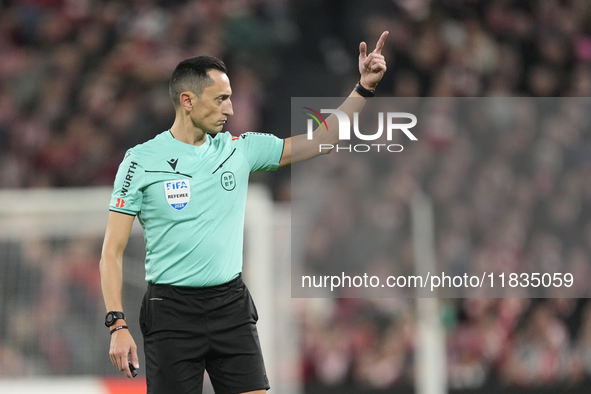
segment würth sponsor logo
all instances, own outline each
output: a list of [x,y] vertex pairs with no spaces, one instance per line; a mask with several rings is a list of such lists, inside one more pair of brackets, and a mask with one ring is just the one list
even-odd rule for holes
[[[303,112],[313,119],[307,119],[307,139],[312,140],[314,136],[314,120],[320,130],[329,130],[326,119],[320,114],[334,114],[337,118],[339,130],[339,141],[345,141],[352,140],[351,129],[357,138],[364,141],[374,141],[381,138],[385,128],[387,141],[392,141],[395,132],[402,132],[406,137],[412,141],[417,141],[416,136],[409,130],[417,125],[417,119],[415,115],[405,112],[378,112],[378,130],[372,134],[362,134],[359,128],[359,113],[355,112],[353,115],[353,123],[345,112],[335,109],[321,109],[319,112],[307,107],[303,107],[311,112]],[[319,152],[331,150],[353,152],[385,151],[390,152],[402,152],[403,146],[399,144],[373,143],[369,144],[338,145],[326,144],[319,144]],[[409,122],[401,122],[401,119],[407,119]]]
[[131,162],[127,173],[123,183],[122,189],[120,195],[122,197],[126,196],[129,191],[133,177],[135,173],[135,170],[137,170],[137,163],[135,162]]
[[117,198],[116,207],[119,208],[124,208],[125,206],[125,200],[120,198]]

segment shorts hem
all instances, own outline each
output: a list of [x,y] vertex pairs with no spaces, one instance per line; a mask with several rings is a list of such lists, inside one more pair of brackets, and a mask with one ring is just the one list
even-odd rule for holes
[[223,391],[218,394],[238,394],[246,392],[254,391],[259,390],[264,390],[268,391],[271,387],[268,385],[262,385],[264,386],[258,385],[255,385],[243,388],[234,390]]

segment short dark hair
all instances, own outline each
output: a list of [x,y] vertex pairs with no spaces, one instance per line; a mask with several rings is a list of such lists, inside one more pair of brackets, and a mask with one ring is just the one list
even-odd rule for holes
[[227,74],[227,68],[223,61],[210,56],[198,56],[186,59],[179,63],[175,69],[170,80],[169,87],[169,92],[175,108],[180,107],[180,94],[184,91],[190,91],[199,96],[201,96],[205,88],[214,83],[208,74],[208,70],[215,69]]

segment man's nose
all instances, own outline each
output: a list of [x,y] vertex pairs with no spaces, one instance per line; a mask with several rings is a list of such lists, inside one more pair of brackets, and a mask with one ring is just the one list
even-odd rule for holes
[[234,114],[233,109],[232,102],[228,99],[223,109],[223,114],[227,116],[231,116]]

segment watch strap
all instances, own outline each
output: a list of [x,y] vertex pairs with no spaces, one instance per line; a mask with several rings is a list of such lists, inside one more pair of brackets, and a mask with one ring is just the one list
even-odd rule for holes
[[374,97],[375,95],[375,89],[371,90],[369,90],[362,86],[360,80],[356,85],[354,90],[363,97],[366,98]]

